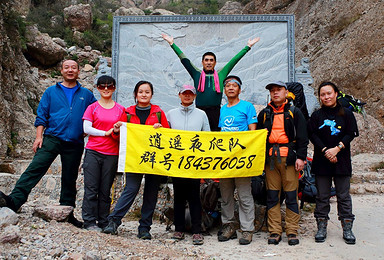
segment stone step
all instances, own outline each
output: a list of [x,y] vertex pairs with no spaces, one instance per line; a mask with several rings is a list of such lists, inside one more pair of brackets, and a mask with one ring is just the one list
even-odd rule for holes
[[[58,203],[59,201],[61,186],[61,176],[59,175],[46,174],[40,181],[32,191],[28,199],[29,202],[36,201],[45,201],[48,203]],[[159,217],[165,208],[173,205],[173,192],[172,185],[162,185],[161,190],[159,194],[156,213]],[[20,176],[19,174],[1,173],[0,171],[0,190],[7,194],[9,194],[12,190]],[[122,174],[117,174],[114,181],[111,192],[112,200],[112,210],[118,200],[123,189],[124,189],[125,179]],[[77,193],[76,208],[81,209],[84,193],[83,173],[80,173],[76,183]],[[142,184],[140,190],[130,210],[133,215],[138,215],[142,204],[143,186]]]
[[375,172],[371,171],[367,171],[367,172],[360,173],[354,172],[351,178],[351,183],[356,184],[363,184],[368,183],[375,184],[379,184],[383,185],[384,183],[384,176],[383,171],[379,171]]
[[383,184],[373,183],[352,183],[350,189],[350,193],[353,194],[362,194],[360,195],[367,194],[377,194],[384,193],[384,186]]
[[[14,174],[20,174],[24,172],[29,165],[31,161],[32,160],[4,160],[0,161],[0,172],[2,172]],[[48,174],[56,175],[61,173],[61,166],[60,157],[57,157],[48,170],[47,173]]]

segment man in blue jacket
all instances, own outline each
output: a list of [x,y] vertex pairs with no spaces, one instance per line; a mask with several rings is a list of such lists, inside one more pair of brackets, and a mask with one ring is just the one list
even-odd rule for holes
[[[16,212],[26,202],[31,191],[45,174],[58,155],[61,156],[62,171],[61,184],[60,205],[75,206],[76,194],[76,182],[84,146],[82,117],[87,107],[96,100],[92,92],[82,87],[77,80],[79,73],[79,66],[77,62],[72,60],[64,60],[61,67],[61,73],[64,80],[48,88],[44,93],[40,101],[37,111],[37,115],[35,123],[36,131],[36,138],[33,144],[33,148],[35,155],[32,161],[24,173],[20,177],[11,193],[7,195],[0,191],[0,207],[8,207]],[[67,221],[78,227],[82,227],[82,223],[75,218],[72,213]]]

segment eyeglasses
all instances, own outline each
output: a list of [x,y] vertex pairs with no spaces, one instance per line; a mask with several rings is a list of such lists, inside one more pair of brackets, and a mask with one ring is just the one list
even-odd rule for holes
[[103,90],[106,89],[111,90],[115,89],[115,88],[114,84],[99,84],[101,85],[97,85],[97,87],[99,90]]

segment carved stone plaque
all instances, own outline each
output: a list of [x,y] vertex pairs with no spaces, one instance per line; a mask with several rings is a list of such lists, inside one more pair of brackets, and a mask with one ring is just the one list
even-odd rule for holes
[[197,68],[202,69],[201,61],[202,55],[208,51],[215,52],[217,59],[216,69],[219,70],[247,44],[248,39],[260,37],[260,41],[239,61],[230,74],[239,76],[243,82],[241,98],[254,104],[265,105],[269,94],[265,87],[269,83],[276,80],[289,81],[294,81],[295,77],[294,58],[294,15],[217,15],[213,16],[134,16],[114,17],[112,63],[112,75],[117,81],[116,101],[125,106],[134,105],[133,88],[140,79],[150,81],[154,86],[154,95],[151,103],[159,105],[165,112],[179,105],[178,90],[184,84],[192,84],[192,80],[177,56],[166,41],[160,35],[164,33],[173,36],[175,43],[193,63]]

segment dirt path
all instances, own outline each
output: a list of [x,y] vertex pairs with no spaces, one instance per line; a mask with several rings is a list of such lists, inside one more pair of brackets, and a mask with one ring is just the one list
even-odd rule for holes
[[[226,242],[218,242],[215,231],[212,232],[212,236],[206,236],[204,245],[199,247],[191,245],[191,237],[189,236],[183,241],[172,243],[173,247],[182,249],[186,252],[196,252],[195,257],[199,258],[222,259],[384,259],[384,195],[353,195],[353,201],[354,213],[356,217],[353,229],[358,242],[354,245],[346,245],[342,238],[342,231],[340,223],[337,218],[336,205],[336,201],[332,200],[330,220],[328,228],[328,237],[325,243],[315,243],[313,238],[315,230],[315,222],[311,213],[303,211],[301,225],[300,244],[296,246],[288,246],[287,239],[284,234],[283,240],[278,246],[267,245],[267,233],[263,232],[254,235],[253,241],[250,245],[244,246],[239,245],[237,240],[233,240]],[[155,237],[169,241],[170,233],[164,234],[165,226],[156,224],[152,231]],[[126,223],[124,228],[136,230],[137,222]],[[124,235],[132,236],[133,232]]]

